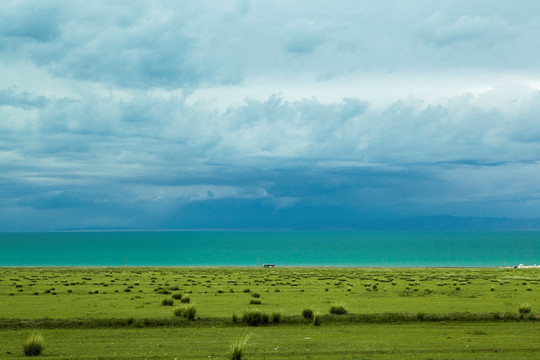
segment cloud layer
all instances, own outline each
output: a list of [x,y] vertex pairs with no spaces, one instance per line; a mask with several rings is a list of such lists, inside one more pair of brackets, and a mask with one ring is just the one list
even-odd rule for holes
[[540,99],[540,48],[536,35],[540,29],[537,2],[524,2],[518,8],[510,2],[459,2],[434,3],[421,1],[377,3],[352,1],[330,2],[164,2],[57,2],[15,1],[0,6],[0,230],[40,230],[101,227],[138,228],[284,228],[352,227],[364,220],[437,215],[537,217],[539,213]]

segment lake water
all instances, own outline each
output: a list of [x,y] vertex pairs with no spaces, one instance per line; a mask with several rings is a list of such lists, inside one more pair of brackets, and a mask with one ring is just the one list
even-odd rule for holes
[[229,231],[181,231],[159,232],[69,232],[47,233],[0,233],[0,266],[126,266],[232,266],[255,266],[270,263],[280,266],[487,266],[511,266],[521,264],[540,264],[540,232],[355,232]]

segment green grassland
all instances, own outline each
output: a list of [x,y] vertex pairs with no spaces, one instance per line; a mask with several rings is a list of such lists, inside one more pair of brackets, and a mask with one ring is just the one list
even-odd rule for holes
[[[343,325],[315,327],[286,325],[274,327],[243,328],[239,327],[214,327],[119,329],[62,329],[40,330],[47,342],[42,357],[55,359],[224,359],[230,343],[235,339],[247,333],[252,334],[246,349],[246,359],[402,359],[406,358],[423,359],[538,359],[540,330],[534,323],[527,322],[503,323],[479,323],[451,324],[429,323],[393,325],[386,324],[372,325]],[[14,330],[0,330],[0,359],[23,359],[21,345],[28,335],[28,331]]]
[[[22,343],[32,330],[38,329],[47,340],[43,356],[52,358],[125,359],[192,359],[225,358],[229,343],[242,334],[252,333],[247,349],[247,358],[377,359],[411,357],[424,359],[537,358],[540,353],[540,324],[537,320],[540,306],[540,269],[467,269],[353,268],[127,268],[0,268],[0,358],[22,358]],[[253,310],[266,314],[280,314],[278,321],[253,328],[241,323],[243,314]],[[308,308],[321,316],[322,324],[319,328],[301,316],[302,311]],[[195,306],[196,318],[190,321],[174,315],[175,310]],[[349,311],[346,315],[329,315],[330,305],[340,303]],[[527,315],[518,315],[523,306],[533,309]],[[190,303],[181,303],[187,297]]]
[[[344,303],[350,313],[421,312],[427,313],[478,312],[515,312],[524,303],[538,303],[540,290],[540,269],[413,269],[303,268],[260,269],[256,268],[39,268],[33,269],[5,268],[0,271],[0,318],[119,318],[128,317],[141,318],[170,317],[173,311],[169,306],[161,306],[162,301],[177,293],[190,298],[190,302],[196,305],[199,317],[229,317],[234,313],[239,314],[250,308],[257,308],[268,312],[279,311],[285,314],[300,314],[303,308],[310,307],[315,311],[326,313],[332,302]],[[260,294],[261,305],[249,305],[254,293]],[[174,300],[173,306],[180,305],[180,301]]]

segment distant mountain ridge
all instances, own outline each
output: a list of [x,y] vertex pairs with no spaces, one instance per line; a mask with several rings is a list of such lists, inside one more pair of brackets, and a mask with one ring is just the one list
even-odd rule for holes
[[393,220],[380,220],[364,221],[359,225],[358,229],[364,230],[413,231],[536,231],[540,230],[540,218],[529,219],[517,218],[470,217],[466,217],[448,216],[437,216],[415,217]]
[[521,218],[470,217],[463,217],[442,215],[440,216],[432,216],[416,217],[397,219],[363,219],[356,222],[355,225],[346,227],[325,227],[317,228],[301,226],[302,227],[237,227],[233,228],[221,227],[195,228],[174,228],[152,229],[147,228],[105,227],[70,228],[58,229],[55,231],[176,231],[187,231],[191,230],[196,231],[217,231],[221,230],[226,231],[232,230],[247,231],[292,230],[315,230],[388,231],[540,231],[540,218],[525,219]]

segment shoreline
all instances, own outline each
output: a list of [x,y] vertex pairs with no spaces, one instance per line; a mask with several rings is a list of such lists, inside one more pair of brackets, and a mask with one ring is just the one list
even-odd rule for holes
[[511,270],[532,269],[540,269],[540,265],[510,266],[447,266],[443,265],[439,266],[367,266],[327,265],[289,265],[277,266],[270,268],[266,268],[262,266],[238,265],[127,265],[129,266],[121,265],[34,265],[36,266],[28,265],[0,265],[0,269],[91,269],[141,269],[145,268],[190,269],[217,269],[222,268],[255,269],[262,269],[270,271],[273,269],[311,269],[309,268],[318,269],[386,269],[390,270],[395,269],[507,269]]

